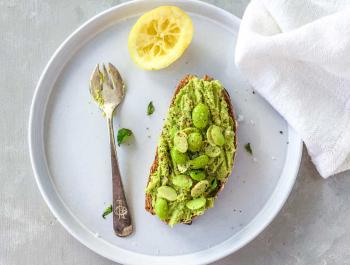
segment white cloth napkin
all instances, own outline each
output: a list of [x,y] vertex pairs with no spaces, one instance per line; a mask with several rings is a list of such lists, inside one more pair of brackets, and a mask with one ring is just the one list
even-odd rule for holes
[[246,10],[241,23],[235,54],[237,66],[250,83],[287,121],[299,134],[303,140],[313,161],[321,175],[325,178],[331,175],[350,169],[350,19],[350,1],[312,0],[253,0],[249,5]]

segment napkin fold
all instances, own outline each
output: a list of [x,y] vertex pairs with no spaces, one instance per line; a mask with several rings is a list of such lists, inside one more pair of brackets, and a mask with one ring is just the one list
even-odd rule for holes
[[350,169],[350,5],[349,1],[313,0],[253,0],[248,6],[244,14],[239,31],[235,54],[236,65],[251,84],[286,120],[302,138],[310,156],[321,176],[325,178],[340,172]]

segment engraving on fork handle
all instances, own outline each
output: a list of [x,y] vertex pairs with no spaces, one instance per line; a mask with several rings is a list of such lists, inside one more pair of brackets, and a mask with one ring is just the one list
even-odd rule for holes
[[114,209],[114,213],[118,218],[119,219],[126,219],[126,217],[124,216],[126,216],[128,212],[127,208],[123,205],[123,201],[121,200],[116,200],[114,204],[115,205]]

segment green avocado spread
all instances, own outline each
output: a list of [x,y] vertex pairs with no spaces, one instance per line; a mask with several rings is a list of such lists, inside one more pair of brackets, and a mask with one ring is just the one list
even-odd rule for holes
[[223,87],[218,80],[208,81],[196,78],[192,78],[177,94],[169,110],[158,144],[158,163],[157,168],[152,174],[145,192],[151,195],[153,208],[158,217],[172,226],[180,222],[190,222],[194,216],[202,215],[205,210],[213,206],[218,190],[226,181],[232,169],[235,149],[234,140],[234,121],[230,115],[228,106],[223,96]]

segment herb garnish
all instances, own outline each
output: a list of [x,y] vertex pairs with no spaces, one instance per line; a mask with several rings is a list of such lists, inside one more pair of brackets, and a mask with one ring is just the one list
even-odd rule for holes
[[212,190],[216,189],[217,185],[218,185],[217,180],[216,178],[212,180],[211,183],[211,188]]
[[250,143],[248,143],[244,145],[245,150],[251,155],[253,154],[253,153]]
[[122,128],[118,130],[117,139],[118,146],[120,146],[120,144],[124,143],[128,137],[129,138],[132,134],[132,131],[130,129],[124,128]]
[[150,101],[147,108],[147,115],[152,115],[154,113],[155,109],[152,101]]
[[107,215],[110,215],[108,214],[112,213],[113,209],[112,211],[112,205],[111,205],[107,207],[104,211],[102,215],[102,218],[105,219]]

